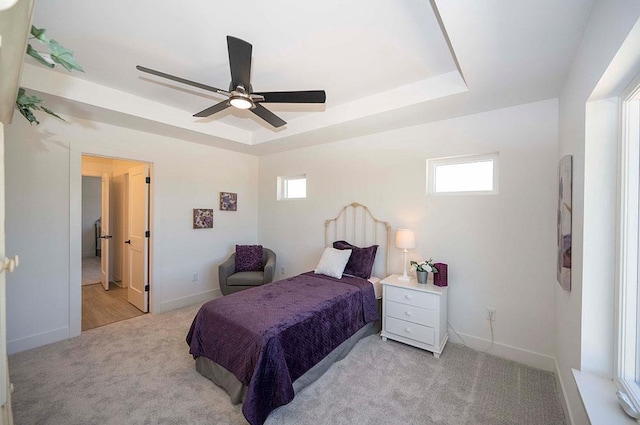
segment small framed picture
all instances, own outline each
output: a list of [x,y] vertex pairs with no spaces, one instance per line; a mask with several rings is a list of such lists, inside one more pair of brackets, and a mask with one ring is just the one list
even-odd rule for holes
[[237,193],[224,192],[220,192],[220,211],[237,211]]
[[202,229],[213,228],[213,209],[193,209],[193,229]]

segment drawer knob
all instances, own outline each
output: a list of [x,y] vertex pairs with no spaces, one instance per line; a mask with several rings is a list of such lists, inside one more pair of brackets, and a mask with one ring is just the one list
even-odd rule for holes
[[405,312],[406,316],[411,316],[411,312],[409,311],[407,311]]
[[411,295],[407,294],[405,296],[406,299],[410,299],[413,297]]
[[407,333],[411,333],[411,329],[410,328],[406,328],[405,331]]

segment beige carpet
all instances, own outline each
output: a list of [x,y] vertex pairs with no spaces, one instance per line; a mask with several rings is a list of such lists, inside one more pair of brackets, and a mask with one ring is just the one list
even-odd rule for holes
[[[197,307],[189,307],[161,315],[147,315],[88,331],[76,338],[10,356],[10,375],[15,387],[13,407],[15,424],[246,424],[239,406],[231,405],[225,393],[195,371],[194,364],[184,340]],[[301,392],[290,404],[275,411],[267,420],[267,424],[417,424],[529,424],[534,425],[565,424],[553,374],[473,351],[460,345],[448,344],[439,360],[428,353],[393,341],[384,342],[376,335],[361,341],[344,360],[334,365],[324,376]]]

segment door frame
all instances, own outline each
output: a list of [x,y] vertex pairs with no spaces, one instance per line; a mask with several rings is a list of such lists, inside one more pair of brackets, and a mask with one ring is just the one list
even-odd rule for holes
[[159,251],[160,239],[156,233],[160,227],[159,218],[162,214],[156,214],[155,189],[158,183],[155,179],[155,165],[158,158],[151,152],[138,152],[114,148],[107,146],[81,146],[77,143],[70,142],[69,169],[69,220],[70,241],[69,260],[69,337],[79,336],[81,332],[82,319],[81,315],[82,307],[82,266],[81,262],[82,254],[82,226],[81,222],[82,214],[82,155],[86,155],[148,163],[152,184],[149,191],[149,228],[150,232],[149,245],[149,272],[148,277],[150,290],[149,299],[149,312],[154,313],[156,309],[160,307],[160,291],[155,289],[156,263],[154,259],[155,253]]

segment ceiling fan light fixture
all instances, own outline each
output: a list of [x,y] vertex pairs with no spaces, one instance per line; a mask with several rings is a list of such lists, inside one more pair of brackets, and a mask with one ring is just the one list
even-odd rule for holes
[[253,105],[252,101],[242,96],[233,96],[229,99],[229,103],[234,107],[240,109],[249,109],[253,107]]

